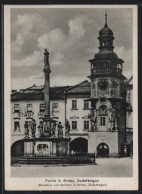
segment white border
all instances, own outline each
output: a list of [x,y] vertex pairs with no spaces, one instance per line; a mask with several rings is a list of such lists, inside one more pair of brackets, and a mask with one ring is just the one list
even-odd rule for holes
[[[5,125],[4,133],[5,151],[4,149],[5,161],[5,189],[8,190],[66,190],[138,190],[138,77],[137,79],[138,71],[138,62],[137,55],[138,51],[137,46],[138,41],[137,36],[137,6],[135,5],[90,5],[47,5],[49,6],[41,5],[22,5],[24,6],[18,5],[5,5],[4,8],[4,127]],[[40,183],[44,183],[46,177],[44,178],[12,178],[10,175],[11,166],[10,168],[10,154],[11,138],[10,134],[11,122],[11,114],[10,106],[11,108],[10,95],[11,88],[10,65],[11,58],[10,53],[10,10],[12,8],[132,8],[133,12],[133,108],[134,106],[133,113],[133,136],[134,142],[133,140],[134,145],[133,158],[133,178],[98,178],[102,184],[107,184],[107,187],[55,187],[43,187],[39,188],[38,185]],[[91,178],[87,177],[90,179],[95,179],[91,177]],[[73,178],[74,180],[78,178]],[[73,179],[69,178],[67,179]]]

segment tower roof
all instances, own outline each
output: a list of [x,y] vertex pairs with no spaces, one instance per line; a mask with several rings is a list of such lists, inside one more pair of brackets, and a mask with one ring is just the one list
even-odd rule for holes
[[99,31],[99,35],[98,39],[100,44],[99,48],[99,52],[95,54],[93,59],[89,60],[91,64],[91,77],[89,78],[104,76],[115,76],[122,78],[120,79],[125,79],[125,78],[122,74],[122,67],[124,62],[122,59],[118,58],[117,54],[112,50],[114,50],[113,41],[116,38],[114,38],[112,30],[108,27],[107,22],[107,14],[105,14],[105,24],[103,29]]
[[102,36],[113,36],[113,33],[111,29],[109,27],[108,29],[107,20],[107,14],[105,14],[105,23],[104,28],[99,31],[99,35]]
[[101,50],[97,53],[96,53],[94,57],[96,60],[101,59],[117,59],[118,58],[117,54],[113,51],[112,50],[104,49],[105,50]]

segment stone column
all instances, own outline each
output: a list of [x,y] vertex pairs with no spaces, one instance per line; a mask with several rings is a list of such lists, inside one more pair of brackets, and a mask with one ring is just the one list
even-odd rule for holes
[[44,64],[45,62],[44,70],[43,70],[45,74],[45,79],[44,90],[44,94],[45,110],[45,115],[43,116],[47,117],[50,117],[50,91],[49,93],[50,87],[50,74],[51,72],[49,62],[49,54],[47,50],[45,48],[44,57]]
[[51,72],[49,62],[49,54],[47,50],[45,48],[44,57],[44,63],[45,63],[43,71],[44,71],[45,75],[44,93],[45,110],[44,114],[43,123],[43,132],[42,136],[45,136],[50,137],[51,135],[51,125],[50,110],[50,74]]

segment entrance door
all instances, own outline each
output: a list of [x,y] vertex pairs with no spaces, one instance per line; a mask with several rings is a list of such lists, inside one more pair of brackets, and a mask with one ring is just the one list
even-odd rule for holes
[[109,148],[107,144],[103,143],[102,143],[98,145],[97,150],[97,157],[108,157],[109,155]]

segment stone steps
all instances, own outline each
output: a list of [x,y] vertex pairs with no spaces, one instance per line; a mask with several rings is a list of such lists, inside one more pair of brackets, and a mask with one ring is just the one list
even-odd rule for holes
[[66,158],[60,157],[21,157],[19,160],[19,164],[35,164],[39,165],[38,164],[42,165],[43,163],[43,165],[50,164],[54,164],[52,165],[57,164],[89,164],[93,163],[93,158],[83,157],[64,157]]

